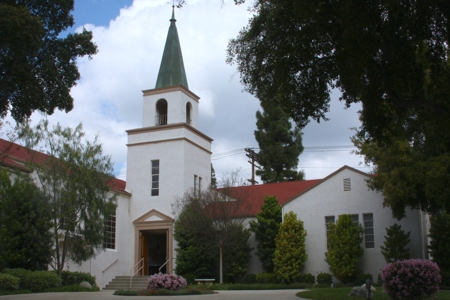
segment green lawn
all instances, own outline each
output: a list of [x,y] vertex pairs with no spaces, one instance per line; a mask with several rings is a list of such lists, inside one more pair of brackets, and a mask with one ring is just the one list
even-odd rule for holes
[[[302,292],[297,293],[298,297],[309,299],[324,300],[340,300],[363,299],[360,297],[349,297],[348,295],[352,288],[348,287],[344,287],[340,288],[317,288]],[[391,300],[386,294],[381,293],[381,287],[377,287],[377,291],[375,291],[373,299],[380,300]],[[437,294],[435,299],[440,300],[450,300],[450,291],[442,291]]]

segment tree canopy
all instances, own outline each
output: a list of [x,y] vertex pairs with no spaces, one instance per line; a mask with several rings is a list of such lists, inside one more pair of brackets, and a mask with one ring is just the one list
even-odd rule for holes
[[[267,1],[255,0],[253,7],[254,14],[249,23],[228,46],[228,62],[237,65],[245,89],[260,99],[262,103],[276,101],[295,121],[301,129],[312,119],[317,121],[326,120],[332,89],[341,91],[341,98],[348,106],[354,103],[361,103],[360,117],[362,124],[357,133],[359,143],[381,147],[374,157],[363,150],[358,153],[369,156],[368,162],[375,164],[378,176],[372,179],[378,182],[371,187],[383,191],[386,205],[393,207],[395,217],[403,217],[405,206],[435,212],[450,194],[448,185],[442,190],[442,182],[448,182],[450,166],[449,152],[450,142],[450,64],[449,58],[450,22],[450,2],[441,0],[377,1],[271,0]],[[408,167],[405,160],[416,162]],[[401,188],[407,186],[407,193],[402,192]],[[399,148],[400,143],[408,147]],[[386,156],[396,152],[395,156]],[[404,161],[392,163],[399,159]]]
[[28,118],[36,109],[51,115],[56,108],[68,112],[73,108],[73,99],[70,94],[70,90],[80,77],[76,63],[76,59],[86,55],[90,57],[96,53],[97,47],[92,41],[92,33],[84,30],[80,33],[60,35],[68,28],[75,24],[71,12],[74,6],[74,0],[56,0],[52,1],[40,0],[2,0],[0,6],[0,117],[4,117],[9,110],[15,120],[20,122]]
[[304,178],[304,173],[297,170],[299,156],[303,151],[301,131],[297,128],[291,129],[292,126],[288,115],[277,105],[271,104],[264,106],[264,112],[257,111],[256,115],[257,123],[256,121],[257,129],[254,133],[260,149],[258,156],[258,162],[262,169],[256,170],[256,174],[260,176],[264,183],[294,180],[300,180]]
[[[49,204],[51,217],[53,248],[51,267],[58,271],[60,277],[66,261],[70,258],[78,264],[94,256],[97,250],[105,247],[105,228],[106,220],[114,213],[116,194],[111,191],[110,182],[113,178],[112,173],[113,166],[109,156],[103,155],[102,147],[97,138],[93,141],[83,141],[84,133],[81,124],[74,128],[62,128],[59,124],[52,129],[48,128],[48,121],[42,121],[35,127],[23,126],[19,135],[30,151],[30,160],[27,165],[33,170],[42,193]],[[45,157],[32,149],[47,153]],[[45,148],[39,149],[40,145]]]
[[[178,253],[182,255],[181,269],[176,271],[188,271],[187,266],[193,266],[189,273],[196,272],[206,274],[213,271],[207,269],[210,264],[211,248],[215,251],[212,253],[218,257],[220,283],[223,283],[224,277],[227,282],[233,282],[247,273],[250,256],[251,248],[248,244],[248,239],[251,234],[249,229],[244,228],[245,219],[238,217],[239,213],[245,212],[247,204],[245,200],[248,195],[241,189],[234,188],[237,179],[234,174],[229,178],[224,179],[221,183],[222,188],[217,189],[211,185],[208,189],[202,190],[200,194],[193,189],[185,194],[182,198],[178,198],[172,206],[174,215],[176,216],[174,237],[179,244]],[[206,252],[210,253],[204,256],[198,254]]]
[[10,173],[5,170],[0,169],[0,269],[9,268],[21,268],[29,270],[47,270],[51,259],[52,248],[51,221],[50,206],[39,189],[28,175],[24,175],[19,173]]

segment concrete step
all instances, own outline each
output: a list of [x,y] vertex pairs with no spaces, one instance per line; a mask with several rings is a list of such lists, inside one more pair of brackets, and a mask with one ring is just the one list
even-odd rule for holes
[[[116,276],[116,277],[112,279],[112,281],[105,286],[104,290],[125,290],[130,289],[130,276]],[[134,290],[141,290],[146,288],[149,276],[134,276],[132,279],[132,284],[131,289]]]

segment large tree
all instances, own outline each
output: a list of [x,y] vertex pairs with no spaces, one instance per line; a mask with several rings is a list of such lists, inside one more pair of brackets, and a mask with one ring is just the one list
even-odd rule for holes
[[29,176],[19,173],[10,173],[4,170],[0,169],[0,270],[4,268],[23,268],[29,270],[47,270],[51,259],[51,222],[50,206],[39,189]]
[[265,272],[272,273],[274,272],[274,264],[273,260],[276,247],[276,239],[282,220],[282,210],[277,198],[274,196],[266,196],[264,199],[264,203],[261,207],[261,211],[256,216],[256,220],[250,221],[250,228],[255,234],[255,238],[258,243],[256,253],[260,261]]
[[[248,244],[250,233],[249,229],[245,229],[243,225],[245,220],[242,216],[246,211],[247,203],[246,199],[247,195],[243,189],[235,188],[236,179],[233,174],[232,178],[225,178],[221,184],[222,188],[217,189],[211,186],[199,194],[192,190],[188,192],[173,204],[173,212],[176,218],[175,238],[183,242],[179,246],[179,253],[187,252],[185,257],[195,258],[189,254],[200,253],[207,249],[214,249],[214,253],[218,258],[220,283],[223,283],[224,278],[235,280],[247,272],[251,249]],[[192,243],[184,243],[180,238],[184,239],[188,237],[197,245],[192,248]],[[199,262],[194,265],[204,268],[205,264]],[[197,261],[204,258],[196,256]]]
[[90,57],[96,53],[97,49],[92,41],[92,33],[85,30],[79,33],[65,35],[64,31],[75,24],[71,12],[74,6],[74,0],[1,0],[0,6],[0,117],[4,117],[9,110],[16,121],[22,121],[28,118],[36,109],[51,115],[56,108],[69,112],[73,107],[73,99],[70,94],[70,90],[80,77],[76,63],[76,59],[86,55]]
[[450,216],[446,211],[441,211],[440,213],[432,216],[430,220],[431,225],[430,232],[430,237],[431,239],[429,247],[430,253],[434,262],[437,263],[442,271],[450,271],[450,259],[449,255],[450,249]]
[[278,105],[266,104],[262,113],[259,110],[256,114],[257,124],[257,129],[254,133],[260,149],[258,156],[258,162],[262,168],[255,173],[260,176],[264,183],[294,180],[300,180],[304,178],[304,173],[297,171],[298,159],[303,150],[301,133],[298,128],[291,130],[291,123],[288,115]]
[[[111,190],[110,183],[113,177],[112,172],[113,167],[109,156],[104,156],[102,146],[96,137],[94,141],[84,141],[84,134],[81,124],[74,128],[62,128],[59,124],[52,129],[48,128],[48,123],[43,121],[33,128],[26,126],[22,127],[21,137],[29,150],[30,158],[28,165],[32,170],[40,188],[50,207],[53,244],[52,247],[53,251],[51,267],[55,269],[60,277],[66,262],[69,258],[78,263],[86,260],[94,256],[97,250],[104,248],[105,237],[105,220],[111,216],[116,208],[114,203],[116,196]],[[38,152],[31,149],[38,149],[39,146],[45,147]],[[48,154],[43,157],[42,152]]]
[[[362,103],[361,118],[362,124],[358,134],[362,141],[382,147],[379,156],[370,161],[377,165],[382,163],[383,153],[396,151],[398,145],[392,145],[399,141],[409,146],[404,152],[414,164],[384,164],[375,171],[379,175],[383,173],[387,175],[374,177],[379,183],[376,189],[383,189],[387,205],[393,205],[401,209],[397,216],[403,216],[402,207],[409,206],[435,212],[436,208],[428,206],[429,202],[437,202],[438,206],[448,199],[450,188],[447,183],[450,166],[449,152],[450,142],[450,65],[448,57],[450,33],[450,2],[442,0],[377,1],[271,0],[255,0],[253,7],[254,14],[247,27],[242,30],[237,38],[230,41],[228,49],[228,62],[237,64],[245,89],[264,102],[276,101],[293,117],[299,128],[303,128],[312,118],[317,121],[324,120],[329,109],[330,93],[335,88],[342,92],[341,98],[347,105]],[[398,193],[402,186],[408,186],[408,196],[401,201]],[[393,186],[392,182],[398,185],[390,192],[386,187]]]

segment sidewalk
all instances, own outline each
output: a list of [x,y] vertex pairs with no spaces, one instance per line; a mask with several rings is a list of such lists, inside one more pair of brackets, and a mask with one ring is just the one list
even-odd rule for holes
[[[247,290],[245,291],[217,291],[217,294],[205,295],[181,296],[154,296],[148,297],[148,300],[160,300],[178,298],[181,300],[211,300],[209,299],[218,300],[225,299],[248,300],[270,300],[274,299],[281,300],[301,300],[302,298],[297,297],[296,293],[303,290],[274,290],[254,291]],[[27,300],[58,300],[62,299],[67,300],[111,300],[126,299],[131,300],[137,297],[124,296],[115,296],[112,291],[106,290],[108,291],[92,292],[62,293],[23,294],[21,295],[16,295],[0,296],[1,300],[9,299],[14,300],[24,299]],[[138,297],[141,300],[142,300],[142,297]]]

